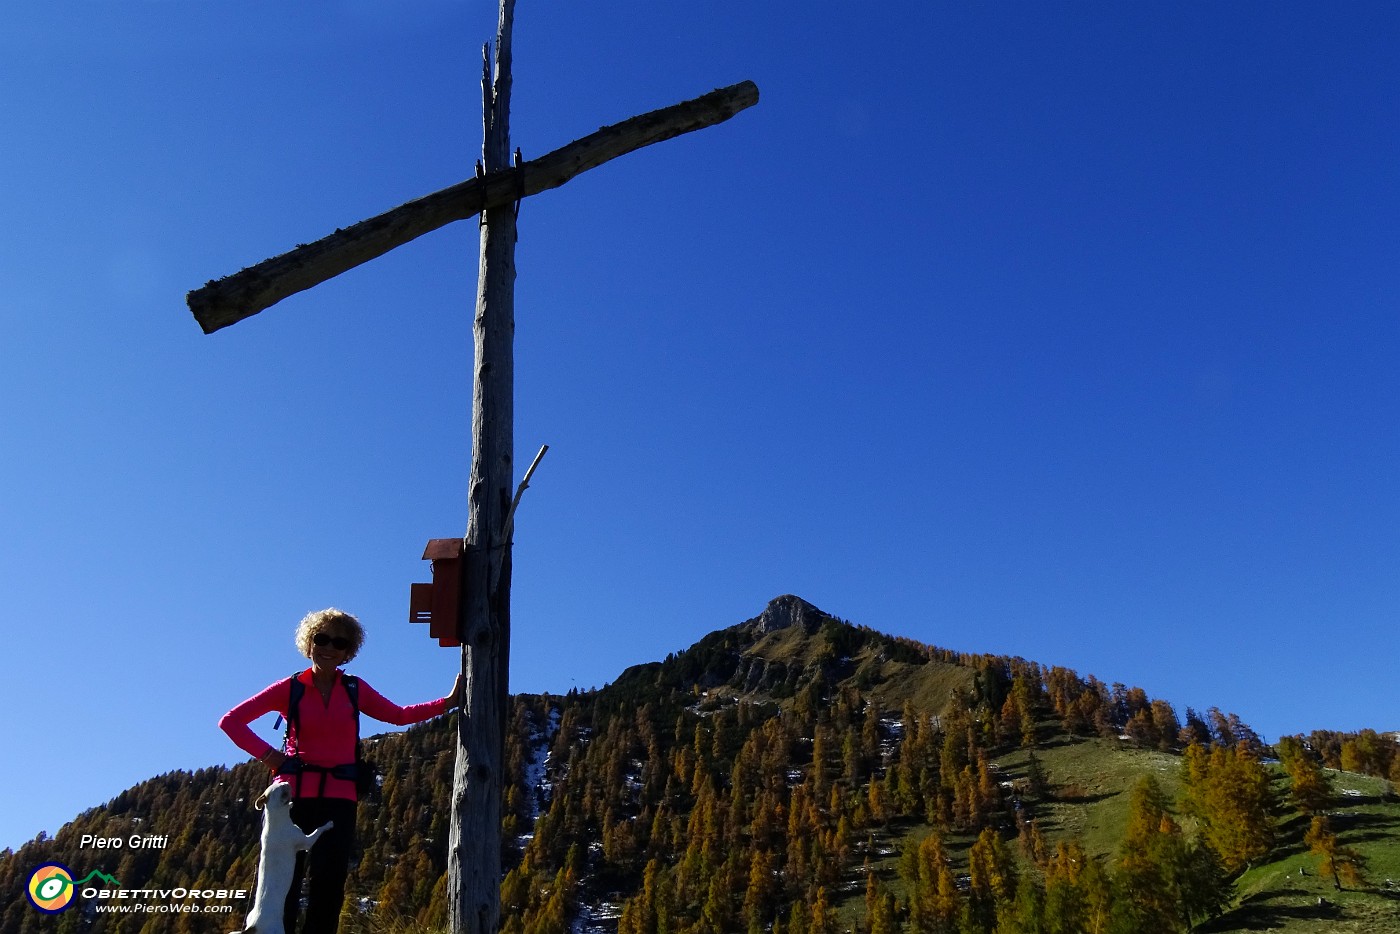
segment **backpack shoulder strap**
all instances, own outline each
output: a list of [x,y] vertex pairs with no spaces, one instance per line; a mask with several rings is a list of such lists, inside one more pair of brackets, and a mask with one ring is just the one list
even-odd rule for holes
[[[289,732],[293,724],[298,724],[298,711],[299,703],[305,691],[305,685],[299,680],[299,672],[293,674],[289,679],[289,692],[288,711],[286,716]],[[280,713],[274,724],[274,730],[280,727],[284,719]]]
[[[287,728],[283,738],[283,751],[288,754],[291,747],[290,737],[294,729],[298,735],[298,744],[300,740],[299,725],[299,704],[305,693],[305,684],[299,679],[300,671],[292,675],[289,680],[289,694],[287,724]],[[302,778],[299,753],[292,758],[297,762],[296,781],[296,796],[300,797],[302,789]],[[322,776],[322,789],[324,789],[324,776]]]
[[355,718],[356,734],[356,741],[359,742],[359,719],[360,711],[358,691],[359,691],[359,682],[357,677],[353,675],[343,674],[341,679],[349,697]]
[[289,711],[288,718],[290,722],[299,725],[299,704],[305,693],[305,685],[300,679],[299,672],[292,675],[289,679]]

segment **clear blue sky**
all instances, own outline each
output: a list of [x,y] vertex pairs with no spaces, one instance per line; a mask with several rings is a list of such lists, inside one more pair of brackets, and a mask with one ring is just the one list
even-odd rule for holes
[[[1394,64],[1400,17],[1393,3],[1163,2],[646,4],[520,2],[516,24],[515,143],[533,157],[608,123],[750,78],[763,100],[727,124],[629,155],[523,205],[517,293],[517,460],[552,445],[518,517],[511,686],[529,692],[589,687],[758,613],[771,597],[791,591],[848,620],[959,650],[1013,654],[1140,687],[1177,705],[1234,710],[1268,737],[1314,729],[1398,728],[1393,675],[1400,593],[1400,316],[1400,74]],[[214,336],[203,336],[182,303],[187,289],[469,176],[480,145],[478,62],[496,15],[490,2],[10,1],[0,13],[0,615],[10,642],[0,656],[0,846],[14,846],[150,775],[242,759],[214,724],[223,710],[300,665],[290,633],[304,611],[335,604],[362,616],[371,638],[355,670],[400,703],[442,695],[457,659],[406,622],[408,583],[426,578],[423,543],[464,530],[476,225],[453,225]]]

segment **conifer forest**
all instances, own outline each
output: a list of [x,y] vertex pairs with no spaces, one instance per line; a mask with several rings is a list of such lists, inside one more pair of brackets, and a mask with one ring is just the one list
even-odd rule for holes
[[[1313,731],[1266,744],[1239,717],[1217,710],[1180,710],[1143,690],[1012,657],[958,653],[846,623],[790,595],[776,600],[757,618],[716,632],[665,660],[629,669],[602,689],[514,697],[509,723],[503,829],[502,931],[506,934],[1077,934],[1253,930],[1400,931],[1399,746],[1390,734]],[[251,806],[269,780],[264,766],[249,763],[155,776],[80,814],[55,834],[0,853],[0,932],[120,932],[233,930],[243,919],[102,914],[86,906],[52,917],[33,911],[22,891],[33,866],[52,859],[144,884],[253,888],[262,815]],[[429,934],[446,930],[446,866],[453,727],[450,714],[406,731],[369,739],[365,749],[383,777],[377,795],[359,808],[360,856],[353,867],[342,930],[370,934]],[[133,833],[169,835],[164,849],[77,850],[82,834],[125,837]]]

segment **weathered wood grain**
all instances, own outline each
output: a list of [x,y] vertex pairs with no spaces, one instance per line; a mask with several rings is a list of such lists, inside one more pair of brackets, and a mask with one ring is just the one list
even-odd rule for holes
[[257,313],[291,295],[310,288],[442,226],[565,184],[577,175],[637,149],[725,121],[758,102],[759,90],[752,81],[746,81],[614,124],[521,165],[501,168],[407,203],[189,292],[186,302],[206,335]]

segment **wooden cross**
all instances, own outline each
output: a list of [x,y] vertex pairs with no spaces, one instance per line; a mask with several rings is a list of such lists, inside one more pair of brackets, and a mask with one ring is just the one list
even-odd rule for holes
[[189,292],[186,301],[205,334],[228,326],[446,224],[481,214],[479,278],[473,332],[475,343],[468,528],[465,538],[458,627],[467,692],[458,726],[449,844],[449,918],[451,934],[495,934],[499,923],[500,843],[504,726],[508,705],[513,449],[513,356],[516,207],[522,198],[560,186],[582,172],[644,146],[725,121],[758,101],[758,87],[747,81],[603,128],[530,162],[522,162],[518,149],[512,164],[509,137],[511,45],[514,0],[501,0],[493,72],[489,45],[483,66],[484,146],[476,177],[406,204]]

